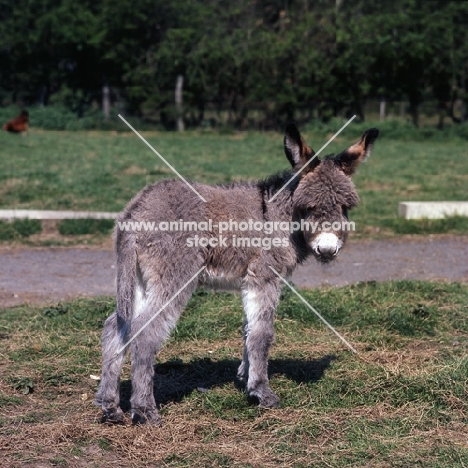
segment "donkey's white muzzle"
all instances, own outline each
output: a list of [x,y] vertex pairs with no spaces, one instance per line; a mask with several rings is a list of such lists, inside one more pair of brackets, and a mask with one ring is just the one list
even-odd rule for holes
[[342,241],[333,233],[322,233],[311,243],[312,249],[316,257],[322,260],[328,261],[333,259],[337,255],[339,251],[342,246]]

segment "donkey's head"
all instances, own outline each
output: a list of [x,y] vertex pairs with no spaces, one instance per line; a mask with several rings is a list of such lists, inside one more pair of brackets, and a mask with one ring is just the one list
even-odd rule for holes
[[379,133],[377,129],[373,128],[366,131],[358,142],[334,157],[328,157],[323,160],[319,160],[312,149],[307,145],[294,124],[288,124],[284,142],[286,155],[296,172],[308,163],[307,167],[300,172],[298,184],[293,196],[294,218],[307,220],[310,230],[302,230],[308,248],[319,261],[326,262],[333,260],[339,252],[346,239],[349,228],[347,215],[348,211],[360,201],[351,178],[357,167],[370,153],[371,148]]

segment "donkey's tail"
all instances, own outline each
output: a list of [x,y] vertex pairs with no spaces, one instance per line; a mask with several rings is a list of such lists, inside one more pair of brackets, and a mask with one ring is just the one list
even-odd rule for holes
[[117,271],[117,314],[126,321],[130,321],[133,315],[134,301],[137,276],[137,261],[136,242],[134,233],[121,231],[116,227],[116,233]]

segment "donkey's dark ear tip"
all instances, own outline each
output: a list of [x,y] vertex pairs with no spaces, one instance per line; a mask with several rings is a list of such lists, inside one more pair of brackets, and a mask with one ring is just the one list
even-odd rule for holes
[[293,122],[289,122],[286,124],[285,131],[286,135],[296,136],[299,135],[299,131],[295,123]]
[[372,143],[376,140],[379,135],[379,129],[375,128],[371,128],[371,129],[366,130],[365,135],[366,140],[368,144]]

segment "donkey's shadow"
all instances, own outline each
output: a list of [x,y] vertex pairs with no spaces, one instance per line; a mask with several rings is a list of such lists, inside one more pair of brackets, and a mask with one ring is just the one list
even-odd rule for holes
[[[216,361],[206,358],[194,360],[186,364],[180,360],[171,360],[167,362],[155,365],[154,392],[158,405],[165,405],[171,402],[178,402],[196,390],[203,392],[208,391],[214,387],[233,382],[238,390],[244,390],[244,385],[235,377],[241,360],[227,359]],[[319,359],[311,360],[281,359],[270,359],[269,364],[269,376],[281,375],[298,383],[314,383],[321,379],[325,371],[336,358],[336,355],[327,355]],[[131,380],[121,381],[120,394],[121,407],[124,412],[130,410]]]

